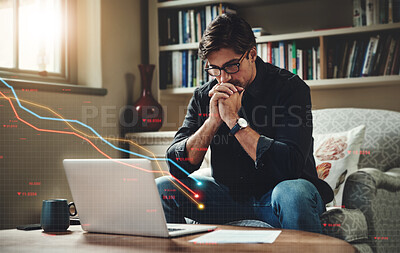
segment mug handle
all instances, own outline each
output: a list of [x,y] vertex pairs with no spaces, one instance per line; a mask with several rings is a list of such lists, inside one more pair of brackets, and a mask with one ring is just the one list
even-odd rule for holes
[[[70,216],[74,216],[78,214],[77,213],[76,207],[74,203],[75,202],[71,202],[68,204],[68,208],[69,210]],[[71,214],[70,209],[70,208],[73,204],[75,210],[73,214]]]

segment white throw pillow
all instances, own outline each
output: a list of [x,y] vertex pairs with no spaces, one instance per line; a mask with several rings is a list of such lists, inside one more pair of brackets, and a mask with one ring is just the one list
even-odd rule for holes
[[335,133],[321,134],[314,134],[314,156],[316,164],[318,176],[321,179],[327,182],[331,187],[334,192],[334,200],[326,205],[328,206],[342,207],[342,200],[344,184],[343,184],[349,175],[357,171],[360,154],[361,153],[360,148],[363,142],[365,133],[365,125],[361,125],[359,126],[347,131]]

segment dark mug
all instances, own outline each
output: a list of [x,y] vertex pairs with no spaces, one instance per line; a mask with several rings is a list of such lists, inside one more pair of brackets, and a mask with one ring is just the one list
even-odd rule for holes
[[[50,199],[48,200],[43,200],[42,206],[41,219],[40,221],[42,229],[46,232],[55,232],[66,231],[70,224],[70,216],[74,216],[77,214],[75,205],[72,201],[69,205],[66,199]],[[72,214],[70,211],[70,206],[74,206],[75,211]]]

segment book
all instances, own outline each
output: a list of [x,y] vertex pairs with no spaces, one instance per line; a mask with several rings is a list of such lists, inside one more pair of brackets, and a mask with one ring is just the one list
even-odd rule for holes
[[344,78],[345,76],[345,71],[347,70],[349,51],[349,41],[345,41],[343,51],[342,57],[340,63],[340,67],[338,73],[338,78]]
[[396,48],[396,39],[392,37],[391,41],[390,39],[390,44],[388,52],[388,55],[386,60],[385,67],[383,75],[390,75],[391,73],[393,60],[394,56],[394,52]]
[[182,79],[182,52],[180,51],[173,51],[172,54],[172,80],[173,88],[176,88],[181,87]]
[[308,49],[307,52],[308,59],[307,60],[307,70],[308,68],[307,76],[307,80],[313,80],[313,51],[312,49]]
[[358,27],[363,26],[362,19],[362,15],[361,0],[353,0],[353,25],[354,27]]
[[192,60],[193,56],[193,51],[191,50],[189,50],[184,52],[187,52],[187,69],[186,67],[187,75],[187,83],[186,87],[193,87],[193,77],[194,79],[193,72],[193,64]]
[[385,66],[388,55],[388,53],[390,45],[392,39],[392,35],[390,34],[388,34],[386,38],[385,43],[382,48],[381,53],[380,61],[376,63],[377,67],[377,70],[376,75],[380,76],[385,74]]
[[398,74],[399,70],[400,56],[400,40],[398,39],[397,38],[394,54],[392,65],[391,73],[389,74],[394,75]]
[[372,72],[372,65],[374,61],[375,56],[377,51],[379,40],[379,35],[375,36],[371,36],[369,40],[369,42],[367,46],[367,50],[365,51],[363,64],[361,72],[362,77],[363,76],[370,76]]
[[189,43],[193,43],[199,41],[197,40],[196,25],[194,11],[193,9],[189,10],[188,9],[189,17]]
[[317,74],[318,76],[317,69],[317,48],[318,47],[314,46],[312,48],[312,76],[311,80],[317,80]]
[[268,42],[267,45],[267,61],[268,63],[272,63],[272,49],[273,51],[272,45],[273,47],[272,42]]
[[179,39],[179,44],[180,44],[184,43],[183,34],[183,14],[181,9],[179,12],[178,10],[178,23]]
[[342,45],[342,43],[336,43],[333,55],[333,65],[332,78],[338,78],[339,62],[339,57],[341,53]]
[[303,57],[302,55],[303,61],[302,63],[303,67],[302,65],[303,71],[303,77],[302,75],[303,80],[307,80],[308,78],[308,55],[307,51],[308,51],[307,49],[303,49]]
[[267,43],[263,43],[262,45],[261,43],[262,57],[263,61],[265,61],[266,63],[268,56],[268,54]]
[[388,0],[379,0],[379,24],[384,24],[388,23]]
[[369,39],[365,38],[361,39],[357,45],[358,49],[357,47],[354,63],[354,66],[351,73],[351,77],[359,77],[363,76],[361,74],[364,60],[366,48],[367,48]]
[[282,41],[280,41],[279,44],[279,67],[283,69],[287,68],[286,67],[285,62],[285,43]]
[[212,14],[211,7],[212,6],[209,5],[205,6],[205,22],[207,27],[210,22],[211,24],[212,18]]
[[201,15],[201,11],[197,11],[199,12],[196,12],[196,37],[198,43],[201,40],[203,31],[202,26]]
[[375,20],[376,14],[375,15],[376,9],[376,1],[374,0],[366,0],[366,25],[368,26],[376,24]]
[[394,56],[394,53],[396,45],[396,39],[392,37],[391,42],[390,40],[390,45],[388,49],[388,53],[384,69],[384,71],[383,75],[390,75],[391,71],[392,64]]
[[357,40],[353,40],[352,45],[350,49],[350,54],[349,52],[347,63],[348,61],[346,72],[344,76],[345,77],[350,77],[351,75],[351,70],[353,66],[353,62],[354,56],[356,49],[357,44]]
[[253,33],[255,37],[259,37],[261,36],[271,34],[267,32],[261,27],[255,27],[253,28],[252,29]]
[[291,53],[292,66],[291,64],[292,72],[293,74],[297,74],[297,47],[296,42],[297,41],[293,40],[292,45],[292,55]]
[[297,75],[301,78],[303,79],[303,50],[301,49],[297,49],[296,52],[296,57]]
[[189,35],[190,31],[190,27],[188,17],[188,12],[186,11],[182,11],[182,27],[183,43],[189,43],[190,39]]
[[292,48],[292,43],[288,43],[286,48],[287,52],[288,62],[286,69],[290,72],[293,72],[292,59],[292,52],[293,46]]
[[182,69],[181,73],[182,75],[182,80],[181,87],[188,87],[188,52],[189,51],[186,50],[182,51],[182,64],[180,65]]

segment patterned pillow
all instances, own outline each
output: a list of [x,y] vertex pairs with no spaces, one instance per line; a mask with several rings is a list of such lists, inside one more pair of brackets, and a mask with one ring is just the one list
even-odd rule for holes
[[318,177],[328,183],[334,192],[334,200],[326,205],[328,206],[342,206],[343,184],[349,175],[357,171],[360,154],[360,148],[363,142],[365,133],[365,125],[361,125],[350,130],[343,132],[323,134],[314,134],[314,148],[315,150],[314,155]]

